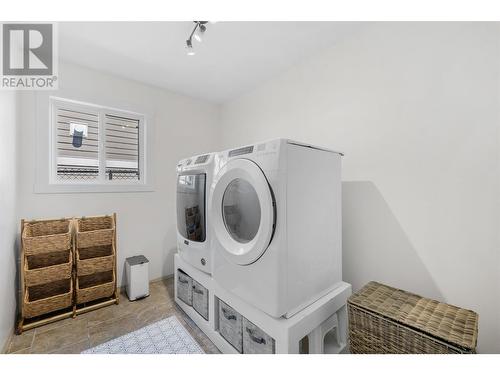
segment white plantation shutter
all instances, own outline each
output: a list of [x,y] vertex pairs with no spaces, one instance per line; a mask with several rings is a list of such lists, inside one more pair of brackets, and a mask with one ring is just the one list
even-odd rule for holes
[[[99,116],[98,112],[90,110],[80,111],[60,107],[55,109],[55,113],[57,141],[57,178],[63,180],[92,180],[97,178],[99,173],[99,143],[98,139],[99,133]],[[85,125],[88,126],[88,137],[82,139],[82,143],[80,147],[73,146],[73,136],[70,135],[70,123]]]
[[139,165],[139,120],[115,115],[105,114],[105,131],[106,177],[110,180],[140,180]]

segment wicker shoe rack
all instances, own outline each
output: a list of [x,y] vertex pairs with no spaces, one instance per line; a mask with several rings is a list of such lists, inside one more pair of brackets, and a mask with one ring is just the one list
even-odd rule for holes
[[117,291],[116,270],[116,214],[106,216],[102,216],[48,220],[21,221],[21,267],[20,278],[21,294],[18,322],[16,328],[17,334],[36,327],[113,304],[119,304],[119,295]]

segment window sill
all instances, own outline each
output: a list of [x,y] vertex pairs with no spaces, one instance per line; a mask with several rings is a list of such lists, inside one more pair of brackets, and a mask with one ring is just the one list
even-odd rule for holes
[[34,191],[37,194],[43,194],[88,193],[116,193],[139,192],[153,192],[154,190],[150,184],[35,184]]

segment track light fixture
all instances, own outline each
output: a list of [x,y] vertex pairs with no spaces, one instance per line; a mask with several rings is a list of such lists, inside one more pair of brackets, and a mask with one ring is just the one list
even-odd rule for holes
[[192,41],[193,37],[198,42],[202,42],[204,34],[206,30],[206,25],[209,21],[192,21],[195,23],[195,27],[193,29],[186,42],[187,55],[195,55],[195,52],[193,48],[193,44]]

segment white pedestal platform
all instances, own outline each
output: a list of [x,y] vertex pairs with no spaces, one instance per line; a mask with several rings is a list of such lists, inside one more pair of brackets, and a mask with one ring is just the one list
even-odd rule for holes
[[[228,292],[214,281],[212,277],[193,267],[176,254],[174,258],[175,271],[174,278],[175,301],[180,307],[210,339],[222,353],[237,353],[239,352],[218,333],[218,324],[219,298],[265,332],[275,340],[275,350],[276,354],[299,353],[299,341],[308,335],[309,353],[339,353],[345,349],[347,341],[347,311],[346,306],[347,300],[351,293],[351,285],[343,282],[339,284],[336,288],[318,300],[289,318],[275,318],[270,316]],[[178,298],[177,293],[178,269],[180,269],[208,289],[208,322],[190,306]]]

